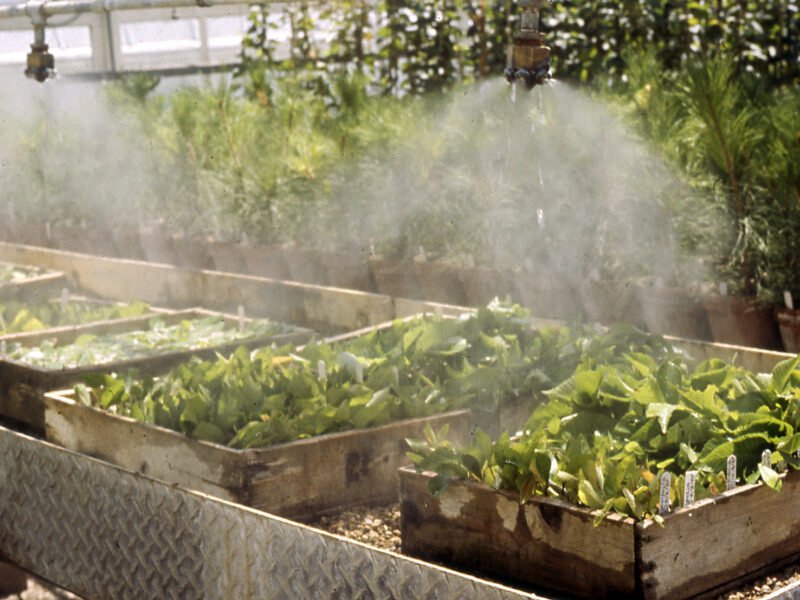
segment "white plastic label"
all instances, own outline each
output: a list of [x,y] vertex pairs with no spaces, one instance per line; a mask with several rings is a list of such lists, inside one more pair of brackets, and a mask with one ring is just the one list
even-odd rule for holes
[[696,475],[696,471],[687,471],[685,475],[684,498],[684,507],[688,506],[694,503],[695,495]]
[[664,514],[669,513],[670,509],[670,497],[671,475],[669,472],[665,472],[662,476],[660,486],[659,513]]
[[245,325],[245,310],[243,305],[238,305],[238,327],[240,333],[244,331]]
[[761,463],[762,466],[771,468],[771,452],[768,448],[762,452]]
[[355,365],[355,378],[357,383],[363,383],[363,366],[361,362],[356,362]]
[[319,360],[317,364],[317,369],[318,379],[323,380],[327,378],[326,364],[323,360]]
[[725,296],[729,295],[728,294],[728,286],[726,282],[720,282],[719,285],[719,291],[720,295]]
[[45,230],[46,240],[50,241],[51,239],[51,225],[49,221],[45,223]]
[[726,465],[726,480],[727,490],[733,490],[736,485],[736,480],[737,460],[735,454],[728,457]]
[[786,308],[790,309],[790,310],[794,309],[793,298],[792,294],[791,292],[787,290],[788,291],[784,291],[784,300]]

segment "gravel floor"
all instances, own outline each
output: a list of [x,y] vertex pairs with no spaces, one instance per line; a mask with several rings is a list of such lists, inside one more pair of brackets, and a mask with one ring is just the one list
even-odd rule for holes
[[[328,517],[324,517],[309,525],[372,545],[379,548],[400,552],[400,513],[398,503],[386,506],[373,508],[359,508]],[[795,564],[777,572],[761,578],[737,590],[719,596],[719,600],[751,600],[763,597],[778,589],[800,580],[800,564]]]

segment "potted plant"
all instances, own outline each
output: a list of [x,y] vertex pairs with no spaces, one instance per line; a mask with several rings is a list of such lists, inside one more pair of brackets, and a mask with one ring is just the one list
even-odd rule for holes
[[420,298],[422,293],[419,287],[414,269],[409,256],[407,239],[404,235],[395,239],[384,241],[377,246],[378,253],[374,252],[375,246],[371,245],[370,249],[371,253],[368,259],[371,272],[379,292],[388,296],[406,298]]
[[687,76],[681,86],[680,98],[687,110],[683,131],[690,143],[686,145],[685,158],[689,167],[702,171],[710,201],[721,204],[720,216],[730,232],[727,236],[720,230],[713,234],[728,242],[718,255],[717,273],[723,275],[721,293],[706,296],[703,301],[715,341],[751,346],[778,348],[780,343],[770,307],[758,297],[759,281],[758,271],[764,231],[757,224],[760,212],[769,199],[760,197],[762,169],[758,156],[765,153],[767,140],[760,111],[745,88],[745,81],[729,57],[715,56],[708,59],[688,64],[685,70]]
[[374,282],[368,261],[369,253],[369,248],[353,244],[340,244],[332,245],[327,251],[322,252],[322,259],[327,272],[330,285],[337,287],[372,292],[377,289]]
[[[775,314],[784,348],[789,352],[800,353],[800,204],[789,201],[782,208],[776,209],[777,214],[770,220],[772,224],[767,241],[764,271],[764,293],[775,305]],[[800,194],[800,185],[797,192]]]
[[319,285],[328,285],[328,275],[323,258],[323,253],[316,249],[310,246],[303,246],[299,245],[295,242],[291,242],[283,246],[283,253],[288,269],[290,280]]

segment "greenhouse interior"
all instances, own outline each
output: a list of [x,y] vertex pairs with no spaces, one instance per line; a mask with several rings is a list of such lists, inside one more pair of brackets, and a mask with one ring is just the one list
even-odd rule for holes
[[0,600],[303,598],[301,599],[800,599],[800,0],[547,0],[357,0],[250,3],[239,0],[0,0]]

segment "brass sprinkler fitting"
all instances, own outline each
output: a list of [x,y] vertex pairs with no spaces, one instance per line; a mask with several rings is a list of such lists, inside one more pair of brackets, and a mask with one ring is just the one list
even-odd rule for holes
[[48,52],[49,47],[45,42],[45,36],[44,25],[34,25],[34,42],[31,46],[31,50],[27,57],[27,64],[25,72],[26,77],[34,79],[40,83],[55,75],[54,62],[54,56]]
[[544,37],[539,31],[539,12],[545,0],[521,0],[522,13],[520,20],[520,29],[514,34],[512,45],[508,48],[507,67],[505,71],[506,78],[510,84],[522,79],[528,90],[550,78],[550,48],[544,45]]

